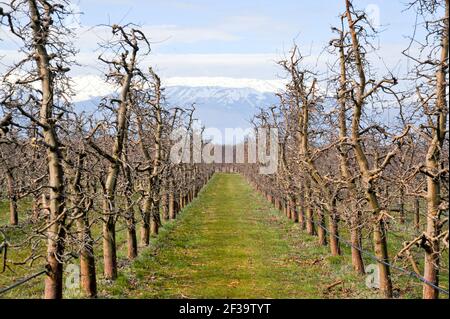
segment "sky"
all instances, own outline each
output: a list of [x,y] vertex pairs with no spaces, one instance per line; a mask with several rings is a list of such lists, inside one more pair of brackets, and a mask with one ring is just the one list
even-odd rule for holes
[[[176,85],[186,83],[187,78],[191,84],[203,85],[222,83],[226,86],[234,83],[238,86],[250,86],[263,91],[279,89],[283,73],[275,63],[288,52],[294,41],[299,45],[307,63],[318,65],[318,69],[325,69],[323,50],[332,36],[331,26],[339,24],[339,14],[343,12],[344,0],[318,0],[314,1],[298,0],[224,0],[218,1],[192,0],[72,0],[74,10],[82,13],[73,19],[73,25],[80,25],[76,44],[80,51],[77,58],[82,66],[73,69],[71,76],[94,81],[99,74],[99,64],[95,51],[105,34],[99,24],[125,23],[130,22],[140,25],[151,41],[152,54],[145,58],[145,63],[152,65],[167,83]],[[405,12],[407,2],[392,0],[358,0],[354,2],[356,7],[366,10],[382,31],[379,38],[380,50],[375,57],[374,65],[381,69],[390,69],[398,73],[405,62],[400,52],[409,45],[407,37],[411,35],[415,21],[414,12]],[[0,56],[4,65],[17,58],[16,48],[4,31],[0,31]],[[99,84],[94,90],[108,90]]]

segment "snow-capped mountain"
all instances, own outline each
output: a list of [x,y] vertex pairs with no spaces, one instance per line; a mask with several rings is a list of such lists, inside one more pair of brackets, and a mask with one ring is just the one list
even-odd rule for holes
[[272,105],[277,102],[277,98],[274,93],[268,92],[261,92],[251,88],[229,88],[208,86],[204,87],[176,86],[166,87],[165,97],[169,105],[188,107],[195,102],[196,116],[201,122],[201,124],[207,127],[214,127],[223,130],[226,128],[245,128],[250,127],[250,120],[257,111],[259,107],[266,107]]
[[201,87],[177,86],[167,87],[166,92],[167,97],[171,102],[182,103],[189,103],[187,104],[196,103],[209,103],[220,104],[228,108],[233,108],[237,104],[241,105],[244,104],[256,108],[263,105],[260,103],[265,103],[272,100],[274,97],[274,93],[264,92],[259,92],[251,88],[235,88],[213,87],[211,86]]
[[[262,92],[252,88],[234,88],[211,86],[168,86],[165,90],[166,101],[170,106],[189,107],[194,103],[196,109],[195,116],[204,126],[217,128],[222,131],[226,128],[246,128],[250,127],[250,120],[257,111],[259,107],[265,107],[270,106],[277,102],[277,98],[273,92]],[[77,108],[88,112],[96,109],[101,99],[101,96],[96,97],[92,97],[83,101],[79,101],[75,103]]]

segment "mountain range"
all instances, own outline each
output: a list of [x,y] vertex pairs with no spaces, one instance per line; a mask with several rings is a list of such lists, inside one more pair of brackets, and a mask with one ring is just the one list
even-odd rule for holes
[[[253,116],[257,113],[259,107],[266,107],[277,103],[277,96],[272,92],[263,92],[250,88],[236,88],[213,86],[195,86],[168,86],[165,90],[165,95],[167,103],[173,107],[189,107],[195,103],[195,118],[199,120],[202,126],[218,128],[222,131],[226,128],[247,128],[251,126],[250,121]],[[99,103],[101,96],[96,97],[92,96],[88,100],[75,102],[77,109],[89,112],[94,111]]]
[[256,113],[259,107],[267,107],[277,102],[277,98],[274,93],[268,92],[261,92],[251,88],[235,88],[215,87],[211,86],[205,87],[173,86],[166,89],[166,98],[169,105],[187,107],[195,103],[196,112],[196,116],[201,122],[201,124],[207,127],[214,127],[222,130],[225,128],[246,128],[250,127],[250,120]]

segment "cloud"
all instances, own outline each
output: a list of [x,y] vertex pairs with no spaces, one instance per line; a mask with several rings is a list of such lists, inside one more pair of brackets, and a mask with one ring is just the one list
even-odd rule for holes
[[[239,78],[244,77],[248,78],[273,79],[280,70],[275,62],[280,58],[277,54],[263,53],[234,54],[151,54],[141,59],[142,67],[152,66],[160,74],[162,78],[169,77],[224,77]],[[97,54],[82,52],[77,55],[77,60],[81,65],[81,67],[74,67],[72,75],[99,74],[105,66],[97,60]]]
[[[170,24],[154,25],[145,24],[139,27],[147,36],[151,42],[164,46],[179,44],[190,44],[211,41],[226,42],[242,40],[242,34],[249,32],[258,34],[279,32],[285,25],[281,23],[275,23],[272,18],[261,15],[236,15],[225,17],[212,25],[198,26],[190,26]],[[98,42],[111,38],[111,33],[110,29],[104,26],[81,26],[78,31],[77,45],[81,50],[86,49],[96,49]]]
[[287,29],[287,25],[282,22],[278,21],[274,21],[274,19],[268,16],[262,15],[235,15],[233,16],[225,17],[222,22],[218,22],[217,28],[231,32],[246,32],[250,31],[257,34],[264,33],[271,33],[278,32],[283,29]]
[[276,54],[264,53],[258,53],[238,54],[232,53],[230,54],[154,54],[151,58],[156,64],[160,63],[167,64],[179,62],[197,65],[212,65],[237,66],[266,63],[273,63],[277,58]]
[[[183,44],[189,44],[207,41],[215,41],[226,42],[240,40],[239,36],[221,29],[212,27],[183,27],[175,25],[144,25],[138,28],[144,32],[151,43],[160,45]],[[105,26],[97,26],[93,27],[83,26],[77,32],[78,37],[75,41],[76,47],[83,51],[90,50],[94,50],[98,48],[98,44],[111,39],[111,29]]]
[[167,86],[187,86],[196,87],[215,86],[229,88],[251,88],[256,90],[260,92],[276,92],[282,89],[285,85],[287,81],[280,79],[272,79],[264,80],[260,79],[242,78],[216,77],[174,77],[163,80],[163,84]]
[[278,58],[276,54],[264,53],[253,53],[243,54],[234,53],[230,54],[156,54],[149,57],[147,62],[155,66],[163,77],[175,77],[179,76],[186,77],[214,77],[249,78],[270,79],[274,78],[279,70],[275,62]]
[[239,36],[233,34],[220,29],[214,28],[183,27],[172,25],[162,25],[158,26],[144,26],[142,29],[149,37],[152,42],[175,43],[194,43],[204,41],[231,41],[238,40]]
[[[178,86],[205,87],[212,86],[230,88],[251,88],[261,92],[276,92],[283,88],[285,84],[285,81],[280,79],[270,79],[266,80],[247,78],[213,77],[170,77],[168,78],[163,78],[163,84],[165,87]],[[103,78],[97,75],[80,75],[72,77],[73,83],[73,87],[75,94],[73,98],[73,102],[85,101],[97,96],[105,96],[114,92],[118,89],[117,88],[105,82]]]

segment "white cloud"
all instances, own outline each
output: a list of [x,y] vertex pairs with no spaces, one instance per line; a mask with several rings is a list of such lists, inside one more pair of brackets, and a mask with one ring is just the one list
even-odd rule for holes
[[[144,25],[139,28],[147,37],[151,44],[163,45],[176,44],[190,44],[205,41],[221,41],[225,42],[239,40],[238,36],[221,28],[209,27],[183,27],[171,24],[169,25]],[[111,29],[105,26],[98,26],[94,27],[84,26],[77,30],[78,39],[75,40],[76,46],[82,50],[94,50],[98,47],[98,43],[104,42],[104,41],[112,38]]]
[[267,79],[276,78],[277,72],[280,70],[276,64],[278,57],[276,54],[262,53],[251,53],[245,54],[235,53],[229,54],[156,54],[149,57],[147,62],[156,67],[163,77],[219,77],[242,78],[250,78]]
[[260,92],[276,92],[284,87],[286,83],[284,80],[279,79],[263,80],[259,79],[241,78],[217,77],[174,77],[163,80],[163,84],[166,86],[188,86],[195,87],[214,86],[230,88],[251,88],[256,90]]
[[175,43],[194,43],[202,41],[231,41],[238,40],[239,37],[226,31],[214,28],[181,27],[174,25],[159,25],[155,26],[144,26],[142,29],[149,37],[152,42],[162,42],[165,44],[174,42]]
[[[162,78],[173,77],[224,77],[239,78],[243,77],[248,78],[271,79],[276,77],[280,70],[275,62],[281,57],[276,54],[262,53],[236,54],[154,54],[152,53],[141,60],[143,70],[148,66],[152,65]],[[74,67],[73,75],[92,74],[100,74],[100,71],[106,67],[100,63],[97,58],[98,53],[88,53],[82,52],[77,55],[77,60],[81,65],[81,67]]]
[[223,54],[155,54],[149,57],[157,64],[160,63],[166,64],[171,63],[179,63],[199,65],[228,65],[226,66],[234,65],[238,66],[243,65],[266,63],[273,63],[277,60],[277,56],[275,54],[265,53],[255,53],[241,54],[237,53]]
[[217,28],[231,32],[251,32],[259,34],[278,33],[283,30],[288,32],[288,28],[285,23],[278,21],[274,21],[274,19],[268,16],[262,15],[235,15],[224,18],[222,22],[217,25]]
[[[182,26],[173,24],[151,25],[145,24],[139,27],[147,36],[152,43],[160,45],[185,44],[197,43],[207,41],[214,41],[225,42],[241,40],[242,32],[277,33],[286,28],[285,24],[275,23],[269,16],[257,15],[238,15],[225,18],[212,25],[200,26]],[[79,38],[77,41],[77,46],[82,49],[93,49],[97,48],[97,43],[111,37],[111,30],[105,26],[81,26],[77,32]],[[184,3],[179,3],[179,5],[184,5]]]

